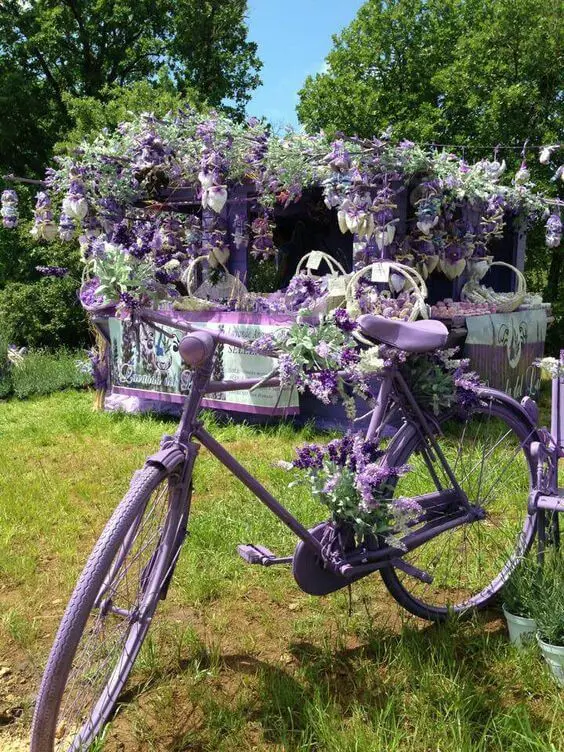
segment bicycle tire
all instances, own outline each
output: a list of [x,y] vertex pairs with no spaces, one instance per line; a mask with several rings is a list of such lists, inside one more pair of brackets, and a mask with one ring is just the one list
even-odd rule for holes
[[[474,439],[476,446],[480,450],[480,433],[485,438],[488,428],[481,432],[484,421],[492,419],[496,421],[489,445],[494,447],[488,455],[482,447],[481,474],[475,499],[470,492],[477,487],[469,482],[470,472],[463,477],[464,464],[475,464],[476,454],[471,445],[465,446],[466,460],[456,462],[453,471],[458,482],[465,490],[472,504],[479,504],[485,512],[485,518],[443,532],[403,557],[406,562],[433,576],[433,583],[426,583],[392,566],[381,569],[381,576],[388,590],[401,606],[418,617],[433,621],[443,621],[452,613],[467,613],[484,608],[496,597],[521,557],[531,547],[536,531],[536,515],[528,513],[528,493],[534,481],[535,470],[529,450],[530,442],[536,439],[536,431],[519,415],[493,396],[487,395],[471,408],[466,421],[457,413],[441,418],[436,438],[447,458],[452,452],[449,445],[452,424],[463,427],[462,438]],[[417,494],[436,490],[430,483],[431,475],[426,464],[417,454],[425,440],[413,425],[406,425],[390,445],[387,460],[390,465],[410,465],[413,470],[396,483],[394,497],[406,497],[404,491],[411,482],[418,485]],[[513,509],[509,503],[507,479],[502,503],[500,494],[497,507],[489,501],[493,487],[483,485],[483,473],[487,464],[487,473],[498,474],[499,462],[507,451],[507,441],[510,436],[515,460],[512,470],[521,469],[519,479],[512,477],[511,487],[519,487],[521,509]],[[427,472],[427,481],[422,483],[416,477]],[[479,498],[482,488],[489,489],[483,500]],[[483,542],[483,551],[477,547]],[[496,528],[493,534],[488,527]],[[462,572],[466,563],[467,573]]]
[[[146,636],[163,590],[167,586],[184,534],[190,501],[172,493],[179,472],[184,465],[182,460],[169,471],[149,465],[134,474],[128,491],[114,512],[93,550],[78,580],[59,627],[41,682],[32,725],[31,752],[77,752],[88,749],[109,719]],[[118,638],[114,649],[100,666],[101,682],[95,683],[91,658],[98,660],[97,648],[102,654],[104,637],[119,634],[119,617],[122,618],[122,639]],[[156,510],[160,517],[153,536],[146,544],[140,536]],[[133,601],[127,581],[127,572],[136,563],[137,584],[133,583],[132,591],[137,587]],[[131,600],[132,608],[127,608],[128,616],[115,612],[122,600]]]

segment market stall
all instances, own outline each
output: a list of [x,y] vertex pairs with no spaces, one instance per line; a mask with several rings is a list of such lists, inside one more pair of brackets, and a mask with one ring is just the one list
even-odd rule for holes
[[[215,113],[204,115],[188,110],[159,119],[147,114],[102,135],[50,169],[37,199],[33,232],[39,243],[56,237],[79,242],[85,270],[80,299],[99,331],[98,383],[104,382],[106,409],[170,408],[180,403],[189,377],[182,371],[173,336],[147,332],[134,319],[138,306],[159,307],[203,325],[225,328],[252,339],[293,323],[300,314],[318,316],[340,307],[353,318],[367,312],[400,319],[435,316],[451,327],[452,342],[463,346],[473,365],[490,384],[519,395],[532,386],[529,369],[534,358],[542,355],[547,319],[547,308],[537,296],[528,295],[523,275],[527,230],[534,222],[546,222],[547,244],[555,248],[563,234],[558,205],[535,192],[525,160],[515,176],[504,176],[505,164],[493,159],[470,164],[452,153],[419,147],[410,141],[393,142],[388,135],[370,140],[290,133],[279,138],[258,120],[237,124]],[[209,407],[251,415],[289,415],[300,411],[300,396],[292,389],[278,391],[258,389],[244,397],[222,394],[209,401]],[[240,352],[219,352],[216,366],[223,375],[254,377],[266,374],[273,365],[266,356],[243,357]],[[11,188],[2,194],[4,227],[17,225],[17,195]],[[53,215],[57,201],[62,206],[57,225]]]

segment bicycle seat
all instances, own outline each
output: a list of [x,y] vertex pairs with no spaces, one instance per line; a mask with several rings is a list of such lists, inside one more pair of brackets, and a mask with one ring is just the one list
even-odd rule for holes
[[448,330],[442,322],[435,320],[421,320],[410,322],[386,318],[378,315],[366,314],[360,316],[357,322],[363,335],[376,343],[383,343],[408,352],[421,353],[445,347],[448,335]]

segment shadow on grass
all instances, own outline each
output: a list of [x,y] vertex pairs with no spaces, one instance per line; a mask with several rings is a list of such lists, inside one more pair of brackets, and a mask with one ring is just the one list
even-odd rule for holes
[[[502,627],[486,632],[480,624],[464,625],[456,623],[419,629],[405,625],[399,634],[382,628],[371,628],[364,632],[361,646],[336,648],[329,640],[318,645],[303,640],[291,643],[285,663],[262,660],[250,654],[219,654],[181,660],[175,667],[156,674],[149,682],[132,686],[120,699],[125,704],[154,688],[157,683],[187,680],[190,685],[188,708],[183,704],[176,710],[183,715],[181,726],[166,750],[181,750],[187,742],[193,750],[209,750],[213,740],[231,734],[234,741],[244,728],[252,727],[263,743],[292,752],[307,749],[342,749],[338,746],[327,746],[327,737],[350,734],[352,743],[356,734],[368,733],[389,744],[389,749],[402,749],[412,740],[436,733],[442,742],[455,741],[457,723],[465,740],[458,749],[542,749],[539,740],[550,737],[552,724],[526,704],[527,692],[517,678],[509,688],[504,669],[492,665],[495,655],[512,663]],[[515,748],[509,738],[523,725],[532,743]],[[192,682],[195,665],[202,676],[210,669],[210,680]],[[382,730],[382,719],[386,719],[387,730]],[[423,724],[423,731],[417,731],[419,722]]]

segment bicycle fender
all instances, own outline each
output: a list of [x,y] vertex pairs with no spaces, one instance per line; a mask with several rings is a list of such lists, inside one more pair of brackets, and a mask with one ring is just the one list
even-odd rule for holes
[[528,426],[538,439],[538,427],[532,419],[531,416],[519,402],[509,395],[501,391],[487,387],[479,389],[479,395],[493,398],[507,407]]
[[171,446],[160,450],[151,456],[146,461],[146,465],[161,467],[168,472],[185,459],[185,452],[177,446]]

